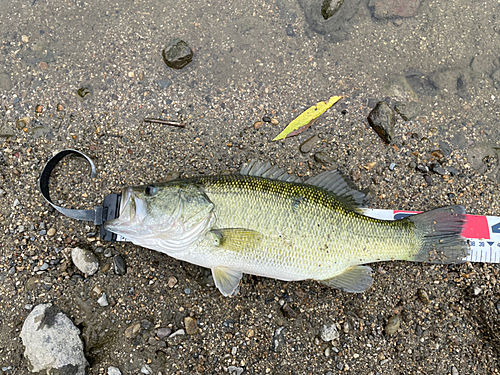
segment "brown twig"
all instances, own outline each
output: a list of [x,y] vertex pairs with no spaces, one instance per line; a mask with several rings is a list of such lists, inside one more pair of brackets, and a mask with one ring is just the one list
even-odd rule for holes
[[165,120],[149,118],[145,118],[144,121],[145,122],[151,123],[162,124],[171,126],[180,127],[184,128],[186,125],[185,123],[182,123],[174,121]]

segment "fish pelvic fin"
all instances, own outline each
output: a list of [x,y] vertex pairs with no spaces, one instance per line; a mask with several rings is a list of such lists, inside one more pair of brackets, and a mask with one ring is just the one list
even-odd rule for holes
[[220,266],[212,268],[212,275],[216,286],[223,295],[231,297],[236,295],[239,290],[239,285],[242,275],[242,271],[237,271],[223,266]]
[[320,282],[328,286],[348,292],[355,293],[359,293],[363,292],[369,288],[373,284],[373,279],[371,274],[372,270],[369,266],[361,266],[355,265],[348,268],[342,273],[329,279],[320,280]]
[[409,261],[422,262],[441,264],[460,263],[468,256],[470,250],[465,239],[461,234],[467,220],[464,207],[457,205],[453,205],[435,209],[421,214],[413,215],[401,220],[408,220],[415,225],[415,233],[420,245],[415,254],[410,254]]

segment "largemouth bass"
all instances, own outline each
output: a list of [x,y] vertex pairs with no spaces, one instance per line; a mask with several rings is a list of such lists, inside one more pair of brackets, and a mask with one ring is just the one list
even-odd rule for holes
[[364,199],[364,194],[351,188],[337,171],[326,171],[302,183],[295,177],[268,163],[251,162],[244,166],[239,174],[189,178],[144,186],[123,188],[119,217],[104,224],[106,229],[122,236],[137,245],[162,252],[178,259],[211,269],[216,286],[224,296],[237,294],[242,273],[246,273],[288,281],[312,279],[348,292],[363,292],[372,285],[371,268],[362,264],[392,260],[403,260],[436,263],[461,262],[469,250],[461,233],[467,219],[463,206],[449,206],[394,221],[385,221],[364,216],[358,212],[357,205]]

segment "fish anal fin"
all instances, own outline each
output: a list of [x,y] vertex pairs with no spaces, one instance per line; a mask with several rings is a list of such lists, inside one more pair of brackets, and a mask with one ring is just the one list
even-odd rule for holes
[[241,251],[256,247],[260,244],[262,239],[262,235],[260,232],[248,229],[242,228],[224,228],[220,229],[214,229],[210,232],[215,236],[216,242],[216,246],[232,251],[240,252]]
[[237,294],[239,290],[238,286],[242,276],[242,271],[237,271],[223,266],[219,266],[212,269],[212,273],[215,284],[221,293],[225,296],[233,296]]
[[319,280],[325,285],[342,290],[347,292],[358,293],[364,292],[366,290],[372,285],[373,281],[371,274],[372,269],[367,266],[351,266],[342,273],[329,279]]

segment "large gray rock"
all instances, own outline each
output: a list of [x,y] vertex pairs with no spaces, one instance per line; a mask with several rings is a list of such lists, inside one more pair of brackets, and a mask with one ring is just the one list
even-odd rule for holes
[[89,250],[76,247],[73,249],[71,254],[72,260],[76,267],[82,272],[90,276],[96,273],[99,267],[99,263],[97,258],[94,253]]
[[51,304],[40,304],[35,307],[25,320],[21,333],[21,337],[25,350],[24,356],[29,361],[29,369],[33,372],[56,373],[60,375],[85,375],[85,368],[89,365],[83,353],[83,344],[79,336],[80,332],[74,325],[71,320],[56,307]]

